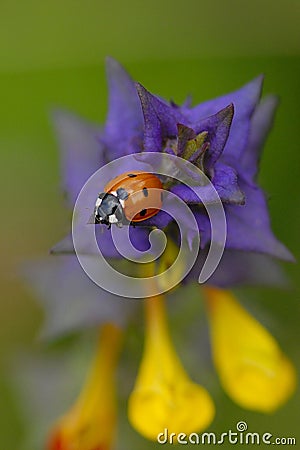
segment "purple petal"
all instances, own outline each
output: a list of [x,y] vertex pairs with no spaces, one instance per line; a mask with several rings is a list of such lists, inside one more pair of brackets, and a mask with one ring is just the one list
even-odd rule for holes
[[111,137],[116,140],[123,139],[127,141],[129,137],[138,133],[142,130],[143,124],[143,118],[142,111],[138,95],[137,94],[134,82],[122,66],[118,62],[111,58],[107,58],[106,63],[106,68],[109,91],[109,106],[106,124],[105,127],[105,132]]
[[252,105],[252,110],[253,110],[260,96],[263,79],[263,75],[260,75],[239,89],[230,93],[224,95],[217,98],[206,101],[201,103],[190,110],[189,114],[191,118],[194,122],[202,118],[216,113],[230,103],[234,103],[236,108],[236,115],[248,113],[250,105]]
[[74,248],[72,236],[73,235],[69,234],[60,241],[53,246],[50,251],[51,254],[73,254],[74,252]]
[[245,206],[225,205],[225,209],[227,221],[228,232],[226,246],[228,248],[248,251],[253,252],[265,253],[283,260],[292,261],[294,260],[293,256],[285,246],[279,241],[275,237],[271,229],[269,216],[265,197],[261,189],[255,186],[251,186],[244,182],[241,182],[241,187],[245,194],[246,198]]
[[199,197],[197,195],[192,189],[187,186],[183,184],[179,184],[170,188],[170,191],[177,195],[179,197],[187,203],[200,203],[201,201]]
[[[172,220],[172,218],[169,214],[164,211],[160,211],[158,214],[148,219],[147,219],[140,224],[143,226],[149,226],[149,227],[153,226],[158,228],[161,229],[165,228]],[[137,225],[138,229],[139,225]]]
[[[207,282],[207,284],[224,288],[230,288],[238,286],[249,286],[253,285],[281,287],[288,287],[288,280],[281,267],[271,256],[254,253],[226,249],[223,255],[219,265],[216,270]],[[194,267],[185,280],[185,283],[193,281],[197,281],[208,252],[207,248],[200,252]]]
[[278,104],[278,97],[271,95],[269,95],[262,100],[257,107],[252,117],[251,122],[249,139],[247,147],[240,162],[244,174],[251,179],[255,178],[260,155],[267,137],[267,136],[273,125],[275,114]]
[[143,111],[145,125],[144,136],[144,150],[148,152],[153,151],[159,152],[162,148],[162,140],[166,137],[177,137],[177,123],[182,123],[184,119],[179,110],[180,109],[173,108],[166,103],[160,100],[145,89],[141,84],[137,83],[136,88],[139,95]]
[[208,170],[212,168],[221,155],[223,151],[228,138],[231,125],[234,113],[234,109],[232,103],[225,108],[219,111],[215,114],[204,119],[195,124],[194,127],[197,134],[204,131],[208,132],[207,142],[211,143],[205,155],[205,166]]
[[214,168],[214,175],[212,181],[221,199],[224,203],[237,204],[243,204],[245,200],[245,197],[238,184],[238,179],[236,171],[231,167],[220,162],[218,162]]
[[193,190],[185,184],[179,184],[170,188],[170,191],[175,194],[187,203],[192,203],[199,204],[203,202],[208,203],[214,201],[216,197],[215,191],[211,187],[210,185],[202,186],[193,186]]
[[192,217],[188,217],[187,205],[183,204],[177,197],[167,199],[164,203],[164,207],[166,208],[166,211],[161,211],[155,216],[149,219],[142,222],[144,225],[151,226],[155,226],[160,229],[164,228],[172,221],[177,225],[179,229],[182,234],[182,237],[187,239],[190,248],[192,247],[193,241],[196,235],[199,235],[197,224],[196,222],[193,222]]
[[[109,258],[120,258],[119,254],[116,250],[113,243],[110,231],[106,226],[98,225],[96,227],[96,234],[98,246],[100,250],[103,255]],[[72,235],[70,234],[51,248],[51,253],[55,255],[66,254],[74,254],[75,252]],[[94,255],[98,253],[94,246],[93,243],[86,239],[86,235],[83,227],[82,233],[82,237],[81,241],[77,243],[77,248],[80,253]],[[90,227],[94,225],[91,224],[86,224]]]
[[[237,175],[234,169],[222,163],[217,163],[214,170],[214,175],[212,181],[215,188],[221,200],[226,203],[239,204],[244,204],[244,195],[239,186],[238,183]],[[193,190],[189,187],[183,184],[179,184],[172,187],[170,190],[177,195],[187,203],[203,203],[201,202],[209,203],[214,202],[216,198],[216,194],[210,185],[200,186],[193,186]]]
[[54,124],[57,134],[61,150],[61,158],[63,186],[66,191],[71,204],[74,204],[78,194],[86,181],[96,170],[104,164],[104,146],[99,142],[100,128],[87,123],[75,116],[67,112],[57,110],[54,114]]
[[[286,247],[279,241],[275,237],[271,229],[269,216],[266,201],[263,192],[257,187],[249,186],[246,182],[241,182],[241,187],[245,195],[246,200],[244,205],[224,205],[227,223],[227,231],[226,250],[228,249],[256,253],[264,253],[273,257],[288,261],[294,261],[294,257]],[[194,206],[193,211],[197,221],[201,236],[201,249],[210,242],[211,234],[211,226],[207,215],[205,209],[198,206]],[[219,230],[215,230],[217,235]]]
[[49,338],[56,337],[60,335],[98,325],[105,322],[113,322],[118,324],[124,326],[137,307],[139,302],[129,300],[111,294],[101,289],[91,281],[82,269],[76,257],[71,255],[52,258],[27,265],[24,270],[25,276],[39,299],[44,304],[46,311],[46,322],[44,326],[43,335]]
[[234,104],[235,113],[232,123],[230,134],[223,153],[229,158],[239,158],[245,149],[247,143],[251,117],[260,97],[262,87],[263,77],[259,76],[243,87],[236,91],[215,99],[199,104],[191,110],[186,112],[186,114],[192,123],[196,123],[203,118],[216,113],[230,103]]
[[[118,259],[122,257],[115,247],[112,237],[111,231],[104,225],[96,225],[95,227],[98,246],[103,255],[108,258],[116,258]],[[146,251],[149,247],[149,229],[144,227],[136,227],[130,226],[129,231],[130,240],[134,248],[140,251]],[[94,226],[91,224],[87,224],[82,227],[81,240],[76,246],[77,250],[84,254],[91,255],[97,254],[97,249],[95,249],[94,243],[85,237],[90,233],[86,233],[84,228]],[[51,252],[53,254],[74,254],[74,248],[72,236],[69,235],[52,247]],[[133,255],[134,252],[129,245],[126,248],[126,241],[121,249],[129,256]],[[116,230],[119,234],[126,233],[127,230],[124,228]]]
[[198,231],[199,229],[201,239],[200,241],[200,245],[201,249],[203,249],[210,243],[211,235],[211,226],[209,218],[207,213],[204,207],[194,206],[192,208],[198,227]]

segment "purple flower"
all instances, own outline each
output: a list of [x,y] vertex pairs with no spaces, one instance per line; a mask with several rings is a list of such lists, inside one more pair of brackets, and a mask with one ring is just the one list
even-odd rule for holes
[[[109,58],[107,62],[107,72],[109,88],[109,104],[107,120],[103,128],[93,126],[67,113],[60,111],[55,114],[54,119],[62,151],[62,171],[64,187],[67,193],[70,206],[74,203],[79,192],[89,176],[106,163],[118,157],[142,151],[151,152],[164,152],[180,156],[188,160],[203,170],[213,183],[224,205],[228,227],[226,249],[261,253],[285,260],[293,260],[292,254],[276,239],[271,229],[265,196],[256,183],[257,166],[262,148],[273,121],[277,100],[273,95],[260,100],[263,78],[258,77],[237,91],[192,107],[186,104],[179,106],[161,99],[147,91],[142,85],[135,83],[117,62]],[[206,212],[195,193],[184,184],[173,184],[168,188],[191,206],[198,222],[201,235],[202,249],[210,243],[210,226]],[[119,257],[113,247],[109,230],[102,230],[102,235],[99,240],[102,252],[109,257]],[[156,217],[147,220],[142,224],[166,228],[173,219],[162,211]],[[147,248],[148,233],[145,229],[130,234],[139,248]],[[72,251],[72,241],[68,238],[54,247],[53,252]],[[203,193],[203,186],[197,186],[194,191]]]
[[74,255],[61,255],[54,258],[33,262],[24,268],[25,276],[40,300],[46,313],[46,322],[42,332],[43,339],[50,339],[79,330],[94,327],[101,323],[112,322],[121,327],[125,326],[135,312],[138,305],[136,300],[125,299],[109,293],[96,286],[88,277],[82,269]]
[[[165,152],[178,155],[199,166],[210,178],[223,202],[228,226],[228,232],[225,252],[218,268],[209,281],[213,285],[221,287],[249,284],[281,285],[287,282],[274,257],[292,261],[292,255],[276,238],[272,232],[264,194],[257,184],[256,177],[261,150],[273,122],[277,101],[273,95],[260,100],[262,77],[258,77],[237,91],[192,107],[187,102],[181,107],[148,93],[140,84],[135,84],[119,63],[109,58],[107,62],[107,73],[109,88],[109,104],[107,120],[103,128],[92,125],[66,112],[57,111],[54,116],[61,152],[63,186],[67,194],[68,205],[72,207],[85,181],[100,167],[117,157],[142,151]],[[76,328],[86,327],[88,323],[102,322],[117,316],[124,316],[123,299],[111,302],[107,297],[115,297],[93,285],[84,273],[80,274],[81,269],[75,256],[60,256],[57,262],[52,264],[50,281],[61,273],[68,273],[68,282],[63,283],[64,291],[49,290],[48,264],[30,271],[29,277],[38,290],[46,302],[46,308],[50,310],[46,333],[53,334]],[[177,184],[169,188],[189,204],[196,218],[201,235],[201,249],[196,264],[184,282],[196,281],[207,253],[210,240],[210,224],[204,208],[191,190],[184,185]],[[116,258],[120,256],[115,249],[110,232],[105,226],[97,226],[98,242],[102,252],[107,258]],[[148,249],[148,229],[130,227],[130,234],[134,246],[141,250]],[[169,231],[172,218],[167,214],[161,212],[146,222]],[[52,248],[53,253],[74,253],[72,238],[70,235]],[[78,297],[78,304],[73,315],[63,313],[63,309],[74,303]],[[128,315],[131,309],[127,300]]]

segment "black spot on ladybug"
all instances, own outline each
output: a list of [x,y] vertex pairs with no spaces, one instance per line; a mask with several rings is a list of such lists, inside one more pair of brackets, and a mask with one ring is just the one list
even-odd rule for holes
[[145,186],[143,189],[144,196],[147,197],[148,197],[149,193],[148,194],[148,190]]
[[144,210],[140,211],[140,216],[144,217],[146,215],[147,211],[147,209],[142,209]]
[[116,192],[119,199],[124,200],[126,200],[127,199],[129,195],[127,191],[123,188],[118,188]]
[[137,176],[138,175],[130,173],[129,175],[128,173],[128,177],[133,178]]

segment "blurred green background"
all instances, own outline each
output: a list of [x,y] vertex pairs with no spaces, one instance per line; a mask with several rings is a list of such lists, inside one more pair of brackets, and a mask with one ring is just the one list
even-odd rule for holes
[[[4,450],[19,450],[25,431],[24,418],[11,378],[12,367],[20,354],[37,348],[36,335],[42,322],[42,312],[36,300],[25,287],[19,274],[19,268],[26,260],[46,255],[50,247],[69,230],[69,213],[65,210],[60,190],[58,151],[48,114],[52,107],[61,106],[96,122],[103,122],[107,106],[107,91],[103,63],[106,55],[110,55],[122,62],[134,78],[156,93],[181,103],[190,92],[195,103],[235,89],[262,72],[266,75],[264,93],[278,93],[281,101],[274,129],[267,143],[262,162],[260,180],[270,197],[270,208],[274,229],[278,237],[300,258],[299,233],[300,224],[299,203],[300,178],[299,173],[300,154],[299,147],[300,113],[299,108],[300,4],[298,0],[254,0],[250,2],[235,0],[205,2],[201,0],[140,2],[115,0],[108,3],[100,0],[32,1],[1,0],[0,9],[0,74],[1,210],[1,304],[0,327],[1,372],[0,379],[0,448]],[[239,292],[248,305],[253,301],[266,317],[266,322],[288,355],[299,365],[299,265],[291,265],[286,268],[295,286],[288,293],[274,290],[247,289]],[[219,413],[211,429],[224,432],[239,420],[247,419],[254,431],[269,431],[279,436],[297,436],[300,401],[298,394],[279,412],[271,416],[246,413],[233,406],[220,389],[216,401]],[[131,440],[141,448],[147,444],[131,430]]]

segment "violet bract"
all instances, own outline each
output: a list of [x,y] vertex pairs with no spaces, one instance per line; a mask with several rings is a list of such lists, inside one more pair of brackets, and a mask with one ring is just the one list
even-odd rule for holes
[[[87,124],[67,113],[57,112],[54,117],[62,153],[62,164],[63,186],[67,193],[70,205],[73,204],[84,183],[95,170],[117,157],[142,151],[151,152],[169,152],[188,159],[201,167],[211,180],[224,204],[228,229],[226,248],[267,254],[285,260],[293,260],[292,254],[275,238],[272,232],[264,194],[255,181],[260,153],[269,130],[272,124],[277,102],[276,96],[269,96],[260,101],[263,77],[258,77],[239,90],[219,98],[201,104],[195,107],[179,106],[164,101],[146,91],[140,84],[135,84],[121,66],[113,60],[107,59],[107,72],[109,87],[109,109],[106,123],[102,130]],[[210,232],[207,216],[188,187],[181,185],[174,185],[171,190],[192,206],[200,228],[203,247],[209,242]],[[143,223],[164,228],[170,223],[171,217],[161,212],[154,218]],[[104,233],[102,252],[107,255],[117,257],[109,237],[110,233]],[[205,138],[200,147],[189,153],[189,147],[201,133],[205,133]],[[72,244],[66,240],[54,248],[53,252],[72,251]],[[147,231],[140,231],[139,241],[147,240]]]

